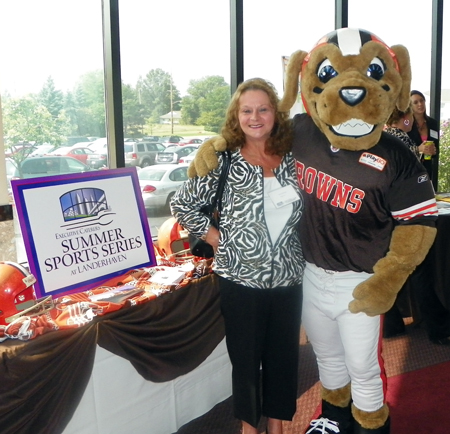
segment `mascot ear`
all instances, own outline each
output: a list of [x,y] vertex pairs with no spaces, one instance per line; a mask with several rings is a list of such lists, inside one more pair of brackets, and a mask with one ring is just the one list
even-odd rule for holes
[[299,74],[300,74],[303,62],[308,53],[300,50],[293,53],[290,57],[289,62],[287,66],[286,73],[284,94],[279,104],[279,110],[283,112],[289,111],[294,105],[296,101],[298,96],[299,84]]
[[402,85],[401,90],[399,96],[397,100],[397,108],[402,111],[406,110],[410,103],[411,72],[410,58],[408,50],[404,46],[400,45],[395,45],[390,48],[395,54],[397,59],[401,77],[402,77]]

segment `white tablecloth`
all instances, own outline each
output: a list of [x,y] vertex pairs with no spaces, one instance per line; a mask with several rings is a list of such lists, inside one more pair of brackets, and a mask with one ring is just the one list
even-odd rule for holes
[[189,373],[166,383],[155,383],[144,380],[135,370],[130,362],[102,348],[97,346],[95,361],[91,377],[81,401],[63,434],[170,434],[175,432],[183,425],[207,412],[218,403],[231,396],[231,367],[224,339],[201,365]]

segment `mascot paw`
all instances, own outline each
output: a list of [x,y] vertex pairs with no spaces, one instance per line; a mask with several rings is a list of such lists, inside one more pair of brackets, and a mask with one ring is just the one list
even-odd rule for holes
[[391,308],[395,301],[397,293],[395,289],[390,287],[386,281],[375,274],[365,281],[361,283],[354,289],[353,294],[354,299],[349,304],[349,309],[351,313],[358,313],[362,312],[370,316],[380,315],[386,312]]
[[227,146],[225,139],[220,136],[215,136],[201,145],[194,159],[191,163],[188,169],[188,175],[191,179],[196,176],[205,176],[212,170],[218,167],[218,160],[216,152],[221,152],[226,150]]
[[374,274],[365,281],[360,283],[353,291],[354,300],[350,302],[349,307],[350,312],[355,313],[363,312],[370,316],[380,315],[388,311],[394,303],[397,295],[408,277],[424,259],[434,241],[436,233],[436,228],[419,225],[400,225],[395,228],[392,235],[388,253],[373,266]]

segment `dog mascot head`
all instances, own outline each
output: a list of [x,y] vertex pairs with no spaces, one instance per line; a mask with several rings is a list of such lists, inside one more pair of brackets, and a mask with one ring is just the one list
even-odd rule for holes
[[302,98],[305,109],[334,147],[349,150],[363,150],[371,148],[378,142],[385,123],[396,105],[400,110],[405,110],[409,103],[411,75],[409,54],[406,48],[400,45],[389,47],[380,39],[370,32],[359,29],[343,28],[332,32],[320,39],[315,47],[308,53],[299,50],[292,55],[287,68],[284,97],[280,103],[280,110],[287,111],[292,107],[298,95],[299,77]]

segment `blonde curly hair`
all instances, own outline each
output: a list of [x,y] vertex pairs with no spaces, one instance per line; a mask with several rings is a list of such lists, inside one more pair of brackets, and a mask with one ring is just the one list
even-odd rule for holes
[[268,154],[282,156],[291,150],[292,146],[293,134],[292,122],[289,118],[289,113],[280,111],[278,108],[279,98],[275,87],[269,82],[261,78],[252,78],[241,83],[237,88],[229,104],[226,116],[226,120],[221,132],[221,134],[226,141],[228,149],[233,150],[243,147],[245,143],[245,135],[240,126],[239,119],[240,97],[246,92],[252,90],[259,90],[263,91],[268,95],[271,106],[275,108],[275,123],[269,140],[265,147]]

